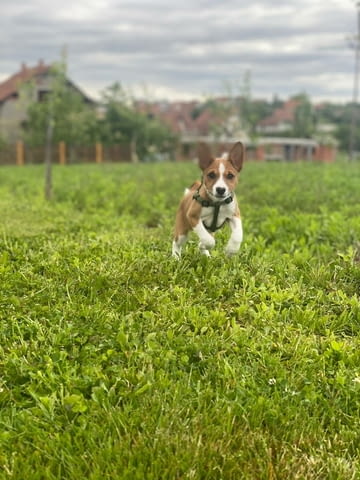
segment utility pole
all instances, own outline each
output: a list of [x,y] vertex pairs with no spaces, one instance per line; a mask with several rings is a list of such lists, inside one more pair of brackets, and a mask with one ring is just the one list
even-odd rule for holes
[[349,150],[349,162],[353,161],[355,158],[354,148],[355,146],[355,139],[357,124],[357,107],[359,88],[359,77],[360,55],[360,1],[358,1],[356,5],[357,7],[357,33],[355,37],[355,63],[354,80],[353,91],[352,108],[350,129]]

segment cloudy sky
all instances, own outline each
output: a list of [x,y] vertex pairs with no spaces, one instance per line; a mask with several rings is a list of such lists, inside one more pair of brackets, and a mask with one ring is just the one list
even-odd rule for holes
[[354,50],[350,48],[350,37],[356,33],[356,9],[354,0],[184,0],[173,2],[169,0],[66,0],[57,3],[45,0],[1,0],[0,35],[0,81],[19,70],[21,61],[33,66],[41,58],[47,63],[60,59],[61,48],[66,44],[68,55],[68,72],[72,80],[90,95],[98,97],[102,90],[116,81],[151,98],[160,97],[179,99],[224,94],[228,83],[235,91],[242,84],[245,72],[251,70],[252,97],[270,98],[277,93],[282,99],[305,90],[313,99],[327,99],[333,101],[351,100],[354,64]]

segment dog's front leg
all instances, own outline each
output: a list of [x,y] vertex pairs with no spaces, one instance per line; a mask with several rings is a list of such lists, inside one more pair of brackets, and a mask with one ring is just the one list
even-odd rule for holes
[[173,240],[172,249],[172,254],[174,258],[179,259],[180,259],[181,255],[182,247],[186,242],[187,238],[187,235],[179,235]]
[[215,240],[213,236],[207,231],[201,219],[201,205],[197,202],[193,201],[187,213],[187,218],[189,225],[194,232],[198,235],[200,241],[199,243],[199,247],[202,253],[207,256],[210,256],[209,249],[215,246]]
[[243,237],[243,233],[241,217],[233,216],[229,221],[230,227],[232,232],[230,238],[226,247],[225,252],[229,255],[233,255],[237,253],[240,247]]
[[198,235],[200,241],[199,243],[199,247],[202,253],[207,256],[210,256],[209,249],[213,248],[215,245],[215,240],[213,236],[206,230],[201,220],[199,220],[199,221],[193,228],[194,232]]

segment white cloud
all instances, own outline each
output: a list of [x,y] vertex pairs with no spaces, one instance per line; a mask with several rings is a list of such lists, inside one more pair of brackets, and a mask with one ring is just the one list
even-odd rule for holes
[[129,86],[148,84],[161,95],[181,97],[223,92],[224,81],[239,82],[247,68],[252,70],[253,96],[268,96],[274,93],[285,96],[305,90],[312,96],[348,100],[352,95],[353,53],[348,47],[346,38],[355,32],[356,24],[356,13],[354,5],[350,0],[259,0],[244,6],[236,0],[185,0],[176,4],[163,0],[80,0],[75,3],[65,0],[55,5],[43,0],[29,0],[23,4],[8,0],[3,0],[0,22],[0,80],[17,71],[21,62],[36,63],[40,57],[49,62],[57,60],[64,45],[68,47],[69,72],[75,82],[87,91],[96,93],[117,80]]

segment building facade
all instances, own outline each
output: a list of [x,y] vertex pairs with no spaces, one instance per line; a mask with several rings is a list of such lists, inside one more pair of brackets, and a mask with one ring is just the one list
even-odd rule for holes
[[[26,123],[27,115],[27,109],[31,103],[44,101],[52,90],[52,86],[55,75],[52,65],[46,65],[42,60],[34,67],[29,67],[23,63],[19,72],[16,73],[0,84],[0,139],[8,143],[13,143],[22,138],[23,129]],[[84,99],[86,103],[94,104],[94,102],[69,80],[67,80],[69,88],[75,89]],[[32,88],[26,88],[27,85]]]

